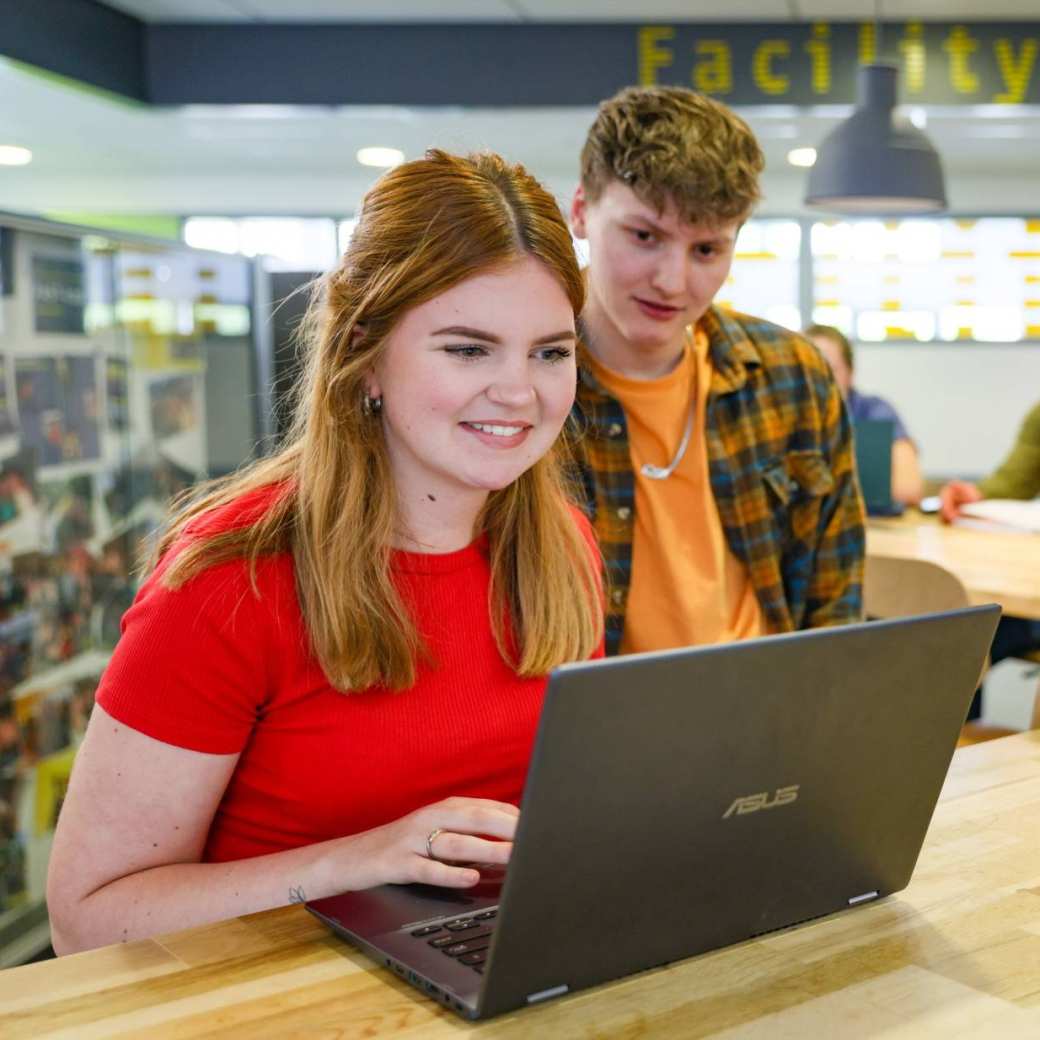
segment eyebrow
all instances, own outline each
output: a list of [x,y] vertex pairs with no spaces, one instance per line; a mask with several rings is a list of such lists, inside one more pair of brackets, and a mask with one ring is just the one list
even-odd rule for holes
[[[449,335],[462,336],[487,342],[497,344],[502,342],[500,337],[493,333],[465,326],[451,326],[433,331],[432,336]],[[574,330],[568,329],[542,337],[533,341],[533,345],[542,345],[567,339],[575,341],[577,337]]]
[[[632,213],[622,218],[623,223],[641,223],[646,225],[655,232],[662,235],[672,236],[673,232],[668,230],[651,218],[640,213]],[[703,237],[698,236],[697,243],[728,244],[734,244],[739,234],[739,228],[738,234],[730,235],[718,230],[714,231],[708,230]]]

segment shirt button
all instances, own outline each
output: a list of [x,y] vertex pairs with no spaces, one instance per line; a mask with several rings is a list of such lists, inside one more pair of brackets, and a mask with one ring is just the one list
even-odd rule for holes
[[625,589],[617,588],[612,591],[611,596],[612,602],[616,605],[620,606],[624,602],[625,594]]
[[619,519],[626,520],[631,516],[631,509],[625,505],[617,509],[616,514]]
[[618,437],[623,433],[623,428],[621,424],[616,422],[614,422],[609,425],[607,432],[608,436],[612,438]]

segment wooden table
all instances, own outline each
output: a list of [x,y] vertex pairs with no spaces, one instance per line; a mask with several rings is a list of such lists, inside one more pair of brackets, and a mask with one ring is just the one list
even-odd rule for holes
[[925,560],[939,564],[956,575],[966,587],[974,603],[999,602],[1006,614],[1040,620],[1040,535],[996,532],[955,525],[943,525],[936,518],[910,511],[898,519],[870,519],[867,528],[867,555],[881,555]]
[[719,1037],[770,1040],[789,1038],[991,1038],[1040,1038],[1040,733],[1033,732],[958,750],[912,883],[906,891],[875,904],[728,948],[478,1025],[465,1023],[334,938],[297,906],[160,937],[0,972],[0,1037],[192,1037],[439,1037],[473,1035],[504,1037]]

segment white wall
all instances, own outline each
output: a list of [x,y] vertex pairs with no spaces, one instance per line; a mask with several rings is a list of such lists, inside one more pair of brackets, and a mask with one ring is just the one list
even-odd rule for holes
[[1040,398],[1040,344],[885,344],[863,344],[856,348],[856,387],[865,392],[881,394],[894,404],[921,450],[922,467],[927,477],[984,476],[998,464],[1011,445],[1024,415]]

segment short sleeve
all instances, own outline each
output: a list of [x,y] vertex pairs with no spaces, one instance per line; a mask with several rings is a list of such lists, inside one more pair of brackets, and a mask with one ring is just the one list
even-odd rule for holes
[[877,416],[886,419],[893,423],[893,440],[907,440],[912,442],[912,439],[906,427],[896,409],[886,400],[879,398],[880,403],[883,407],[885,414]]
[[861,395],[861,414],[853,416],[854,421],[866,420],[871,421],[885,421],[893,423],[893,440],[899,440],[903,439],[913,441],[904,423],[893,405],[883,397],[870,395]]
[[145,582],[123,619],[121,636],[97,690],[97,701],[106,712],[129,727],[163,742],[188,749],[217,754],[238,753],[244,748],[269,690],[264,648],[265,604],[252,589],[245,560],[211,566],[175,590],[162,585],[162,566]]

